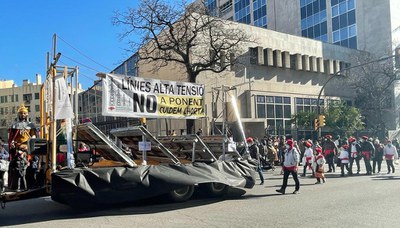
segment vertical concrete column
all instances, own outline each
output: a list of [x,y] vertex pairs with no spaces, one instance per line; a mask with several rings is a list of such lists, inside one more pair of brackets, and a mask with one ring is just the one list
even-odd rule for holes
[[282,67],[282,55],[281,50],[274,50],[274,65],[277,67]]
[[302,58],[301,54],[295,54],[296,58],[296,70],[301,70],[303,69]]
[[338,60],[334,60],[334,73],[338,72],[339,70],[340,72],[340,61]]
[[273,66],[273,52],[271,48],[265,48],[264,51],[264,64],[268,66]]
[[315,56],[311,56],[310,59],[311,70],[312,72],[316,72],[318,71],[317,64],[317,58]]
[[290,56],[289,52],[285,51],[283,52],[282,53],[282,61],[283,67],[289,69],[290,67]]
[[325,67],[327,75],[328,74],[334,74],[334,67],[333,60],[329,59],[324,61],[325,63]]
[[259,46],[255,47],[257,48],[257,60],[256,64],[259,65],[263,65],[264,63],[264,56],[263,47]]
[[303,63],[302,61],[303,65],[303,71],[310,71],[310,63],[309,59],[310,59],[308,55],[303,55],[302,57]]
[[318,72],[323,73],[325,73],[324,61],[323,58],[319,57],[317,59],[317,64]]

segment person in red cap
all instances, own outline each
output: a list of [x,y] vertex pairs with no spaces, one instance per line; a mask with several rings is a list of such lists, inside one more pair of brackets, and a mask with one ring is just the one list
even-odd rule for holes
[[352,168],[355,161],[357,169],[357,174],[359,174],[360,170],[360,163],[361,155],[360,157],[361,150],[360,145],[357,143],[356,138],[352,137],[348,138],[349,146],[347,150],[349,154],[349,174],[350,176],[353,175],[353,174]]
[[301,176],[305,177],[306,175],[307,166],[312,172],[313,177],[314,175],[314,169],[312,169],[312,165],[314,157],[312,146],[312,144],[310,142],[306,141],[305,140],[304,145],[306,149],[305,150],[303,159],[304,161],[303,175]]
[[341,150],[338,158],[340,159],[341,175],[343,178],[345,175],[344,171],[345,167],[348,173],[349,171],[349,165],[348,167],[349,161],[349,154],[347,150],[348,150],[349,146],[347,144],[343,144],[341,148]]
[[368,142],[368,136],[362,136],[360,147],[361,153],[365,163],[366,171],[366,175],[372,175],[372,167],[370,161],[374,153],[375,149],[373,145],[369,140]]
[[384,154],[387,165],[388,170],[387,174],[391,173],[390,172],[394,173],[395,172],[395,168],[393,164],[393,160],[398,158],[398,155],[396,147],[394,145],[393,146],[391,141],[388,141],[386,146],[385,146],[383,150],[383,154]]
[[322,153],[325,157],[326,160],[328,164],[329,169],[328,172],[335,172],[334,157],[338,152],[338,149],[334,142],[332,141],[332,137],[331,135],[327,135],[325,136],[325,140],[322,144]]
[[286,149],[284,153],[283,169],[284,173],[283,183],[280,189],[276,190],[278,192],[285,195],[285,191],[287,186],[288,178],[290,174],[292,175],[295,182],[295,190],[292,194],[299,194],[300,184],[298,177],[298,166],[300,158],[300,155],[296,148],[294,147],[294,143],[292,139],[288,139],[285,145]]
[[248,144],[249,148],[249,152],[251,157],[255,162],[257,167],[256,166],[256,170],[258,173],[261,181],[260,185],[264,184],[264,180],[263,171],[262,171],[260,155],[258,146],[257,146],[252,137],[248,137],[246,140]]
[[326,180],[325,181],[324,170],[325,158],[322,154],[322,150],[319,146],[315,148],[316,154],[314,162],[315,176],[317,180],[318,181],[314,184],[321,184],[321,180],[322,180],[324,184]]

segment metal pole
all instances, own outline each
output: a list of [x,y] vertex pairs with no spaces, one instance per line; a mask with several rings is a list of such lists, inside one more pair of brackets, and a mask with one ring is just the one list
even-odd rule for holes
[[222,93],[223,99],[223,119],[222,124],[223,142],[223,154],[222,152],[223,161],[225,161],[225,152],[226,154],[225,148],[226,132],[225,127],[226,129],[226,122],[225,124],[226,118],[226,94],[225,87],[226,86],[222,85],[222,89],[223,95]]

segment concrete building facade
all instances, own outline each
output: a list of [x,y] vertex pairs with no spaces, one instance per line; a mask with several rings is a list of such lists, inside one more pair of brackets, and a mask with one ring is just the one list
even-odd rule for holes
[[0,136],[4,139],[8,139],[8,129],[17,117],[17,111],[21,104],[23,104],[28,108],[29,112],[29,116],[30,120],[38,126],[40,125],[40,92],[42,84],[40,75],[36,75],[36,82],[34,83],[29,82],[29,80],[23,80],[21,86],[17,86],[13,80],[1,81],[0,85]]
[[[219,17],[230,20],[266,28],[276,31],[293,35],[301,36],[355,49],[367,51],[380,56],[390,53],[393,42],[399,44],[399,36],[393,33],[398,30],[400,25],[399,14],[400,16],[400,2],[395,0],[382,0],[378,1],[372,0],[257,0],[253,1],[247,0],[207,0],[206,3],[213,15]],[[259,24],[257,18],[266,18],[265,23]],[[382,32],[376,34],[377,29]]]

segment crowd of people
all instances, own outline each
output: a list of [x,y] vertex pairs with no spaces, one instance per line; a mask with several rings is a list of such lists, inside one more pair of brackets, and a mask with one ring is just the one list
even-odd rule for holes
[[[299,192],[300,185],[298,177],[306,177],[309,170],[310,176],[316,178],[315,184],[321,184],[326,182],[325,174],[325,164],[327,164],[327,173],[336,173],[336,167],[340,167],[340,176],[351,176],[355,174],[360,174],[360,161],[364,161],[366,175],[371,175],[382,171],[382,163],[385,159],[387,167],[387,174],[395,172],[395,168],[394,163],[399,159],[400,147],[398,140],[394,139],[393,141],[386,139],[383,143],[377,138],[371,138],[364,136],[358,138],[352,137],[342,139],[339,135],[333,139],[332,135],[326,135],[315,141],[302,139],[298,142],[289,137],[275,137],[267,136],[261,139],[247,137],[251,159],[256,161],[258,173],[262,184],[264,183],[263,169],[267,166],[273,168],[278,165],[282,167],[283,183],[281,187],[277,192],[285,194],[287,184],[289,176],[292,175],[295,182],[295,188],[294,195]],[[355,169],[352,168],[355,164]]]

